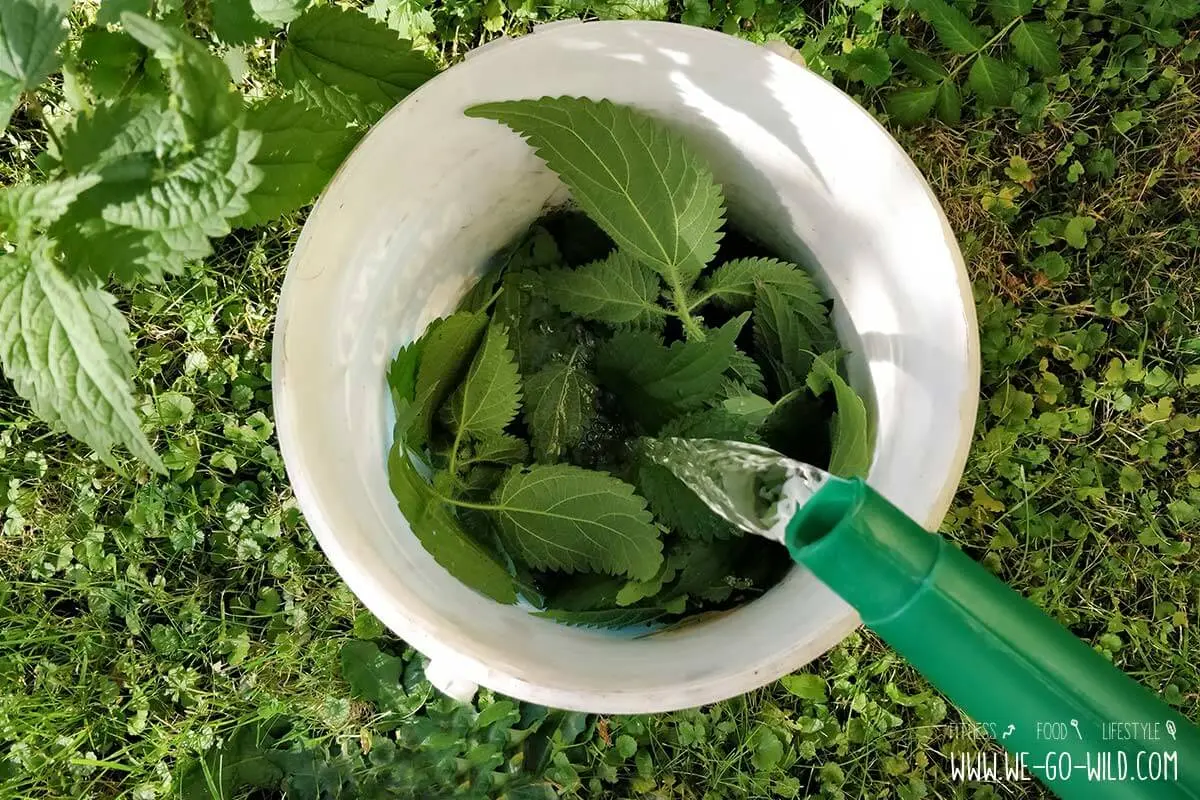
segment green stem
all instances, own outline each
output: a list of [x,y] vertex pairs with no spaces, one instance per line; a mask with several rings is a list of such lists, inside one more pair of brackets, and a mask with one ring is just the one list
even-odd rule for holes
[[696,297],[689,305],[688,310],[689,312],[693,311],[711,299],[716,293],[712,291],[708,291]]
[[494,511],[500,507],[494,504],[473,502],[447,497],[439,493],[433,488],[434,495],[444,503],[458,507],[482,511]]
[[461,444],[465,427],[460,423],[456,434],[449,461],[448,467],[448,471],[453,478],[457,481],[457,472],[456,468]]
[[[493,504],[479,503],[458,499],[441,494],[433,482],[426,484],[432,495],[443,503],[448,505],[482,511],[494,511],[499,507]],[[451,455],[449,467],[449,473],[454,481],[460,486],[466,487],[458,478],[454,470],[458,449],[458,439]]]
[[1019,16],[1011,21],[980,48],[969,56],[961,63],[952,70],[942,81],[943,83],[950,80],[967,65],[973,62],[977,56],[989,49],[1009,32],[1015,25],[1022,20]]
[[457,466],[461,435],[457,435],[454,444],[449,460],[448,467],[449,474],[457,481]]
[[672,284],[672,301],[675,309],[675,313],[682,323],[686,339],[690,341],[702,341],[706,338],[702,327],[691,314],[685,290],[678,284]]

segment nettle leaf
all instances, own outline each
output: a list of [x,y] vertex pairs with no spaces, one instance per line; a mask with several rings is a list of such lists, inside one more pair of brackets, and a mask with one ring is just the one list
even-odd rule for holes
[[1011,67],[999,60],[985,54],[979,54],[968,73],[968,84],[980,100],[987,105],[1004,106],[1010,102],[1017,80]]
[[97,98],[118,96],[129,87],[142,85],[148,78],[144,70],[147,58],[147,50],[131,37],[122,32],[112,31],[102,28],[89,28],[81,34],[75,61],[84,69],[86,80]]
[[639,466],[637,473],[638,487],[642,495],[646,497],[656,518],[676,532],[688,537],[705,541],[730,538],[739,534],[737,528],[718,515],[668,469],[659,465],[646,463]]
[[566,449],[578,443],[586,427],[595,416],[595,399],[597,388],[583,367],[581,354],[578,349],[567,360],[552,363],[530,377],[525,384],[525,414],[537,459],[544,462],[551,462],[559,458]]
[[719,403],[729,398],[750,396],[756,394],[744,384],[732,378],[726,377],[722,382],[721,389],[715,398],[710,399],[710,403]]
[[667,612],[660,608],[615,608],[578,611],[571,611],[556,609],[550,609],[534,612],[534,616],[549,619],[558,623],[574,627],[617,629],[649,624],[665,616]]
[[582,611],[611,608],[616,602],[616,596],[627,580],[622,577],[600,574],[584,574],[575,576],[575,579],[555,590],[547,600],[548,605],[556,609],[570,611]]
[[148,190],[129,199],[108,204],[103,211],[103,219],[111,224],[145,232],[151,248],[165,254],[173,249],[189,259],[203,258],[212,251],[206,239],[226,235],[231,229],[230,220],[247,209],[246,194],[259,184],[260,173],[251,165],[261,139],[256,132],[226,129],[201,150],[196,158],[180,163],[173,174],[160,182],[152,182]]
[[279,57],[276,72],[279,82],[300,100],[332,117],[367,125],[374,123],[389,109],[436,73],[436,66],[385,25],[359,12],[330,6],[311,8],[289,27],[287,42]]
[[618,606],[623,607],[634,606],[658,595],[663,591],[664,585],[673,580],[677,573],[677,567],[665,556],[663,563],[656,575],[648,580],[634,580],[626,581],[618,591],[615,600]]
[[976,26],[961,12],[943,0],[912,0],[911,4],[925,20],[932,25],[939,41],[950,51],[965,55],[973,54],[983,47],[987,39],[983,31]]
[[730,364],[727,374],[743,386],[748,391],[754,393],[766,393],[766,387],[763,374],[757,362],[750,356],[740,350],[736,350],[730,360]]
[[939,90],[938,86],[926,86],[922,87],[904,89],[891,93],[885,100],[885,108],[889,116],[897,122],[903,125],[914,125],[928,118],[938,98]]
[[248,210],[246,195],[258,185],[262,174],[251,164],[261,141],[259,133],[241,130],[243,111],[240,94],[233,90],[226,66],[193,39],[127,12],[122,18],[127,31],[154,52],[164,68],[171,103],[159,96],[136,96],[98,106],[91,116],[80,116],[62,135],[61,163],[72,174],[100,173],[104,181],[84,193],[52,230],[70,267],[106,278],[112,275],[126,282],[161,279],[165,274],[182,272],[188,263],[211,254],[210,238],[224,236],[231,231],[231,220]]
[[656,273],[622,250],[616,250],[606,258],[575,269],[548,270],[542,273],[541,279],[552,302],[565,312],[589,319],[616,325],[631,323],[646,323],[662,319],[663,311],[656,303],[660,287],[659,279]]
[[[482,310],[495,302],[497,315],[495,320],[509,325],[513,347],[517,350],[519,337],[514,333],[526,327],[521,318],[527,316],[525,307],[535,296],[539,301],[537,310],[544,316],[551,313],[542,277],[538,270],[561,267],[565,262],[554,237],[541,224],[534,224],[525,235],[489,260],[489,267],[483,276],[469,289],[460,302],[459,310]],[[518,362],[524,363],[518,351]],[[508,320],[509,315],[518,319]]]
[[803,316],[814,326],[827,325],[827,311],[822,304],[823,298],[811,276],[795,264],[767,258],[746,258],[731,261],[719,267],[705,283],[702,296],[709,295],[721,304],[738,311],[754,308],[757,285],[769,286],[791,302],[796,311]]
[[787,297],[770,286],[765,285],[760,288],[754,311],[754,336],[760,352],[768,361],[775,375],[776,381],[782,392],[787,392],[801,384],[811,368],[815,351],[822,350],[833,340],[827,321],[822,327],[815,329],[806,322]]
[[[805,379],[805,385],[815,395],[819,396],[828,390],[831,385],[831,375],[836,374],[844,353],[841,349],[821,352],[816,358],[813,365]],[[780,404],[784,404],[784,398],[780,398]]]
[[57,51],[66,37],[67,31],[63,23],[71,4],[70,0],[4,0],[0,5],[0,133],[4,130],[23,93],[35,89],[62,64]]
[[153,168],[157,157],[152,149],[155,144],[164,152],[182,147],[186,141],[180,117],[168,110],[159,97],[138,96],[115,102],[98,104],[92,114],[76,116],[73,123],[60,132],[61,147],[57,155],[64,168],[72,174],[85,174],[93,170],[112,181],[127,181],[146,178]]
[[502,263],[495,263],[493,259],[489,268],[467,291],[462,297],[455,310],[472,312],[490,310],[500,295],[500,283],[506,272],[506,266]]
[[416,379],[414,400],[415,412],[411,429],[406,432],[413,447],[422,444],[428,439],[434,413],[439,409],[467,372],[487,329],[488,319],[484,313],[459,312],[431,323],[422,336],[422,351]]
[[[524,458],[493,462],[469,462],[460,458],[458,463],[463,466],[461,487],[464,492],[489,494],[498,486],[506,471],[506,466],[524,462]],[[456,492],[460,487],[455,487]]]
[[274,25],[284,25],[291,22],[297,18],[309,4],[309,0],[251,0],[251,6],[255,14],[263,20]]
[[496,436],[492,436],[475,443],[469,455],[460,461],[465,466],[479,463],[502,464],[515,464],[524,462],[529,452],[529,446],[523,439],[507,434],[503,434]]
[[574,343],[573,324],[569,317],[559,313],[547,298],[539,273],[526,270],[505,275],[501,282],[500,293],[496,300],[493,318],[495,323],[507,325],[510,333],[510,344],[516,356],[520,371],[526,375],[532,374],[547,364],[558,354],[570,350]]
[[11,240],[25,239],[31,236],[35,227],[49,225],[64,215],[70,206],[82,192],[90,188],[100,181],[100,177],[95,175],[81,175],[47,183],[18,185],[0,189],[0,231]]
[[142,433],[133,402],[131,379],[133,364],[127,323],[115,306],[114,298],[96,287],[76,282],[56,265],[52,241],[40,238],[17,254],[0,257],[0,365],[18,393],[29,402],[37,415],[52,425],[61,425],[69,434],[91,446],[106,463],[114,464],[111,448],[119,444],[157,472],[166,472],[160,459]]
[[731,415],[746,418],[745,426],[756,431],[767,419],[775,408],[775,404],[765,397],[757,394],[742,394],[725,398],[721,403],[721,408]]
[[753,420],[746,415],[732,414],[722,406],[688,413],[671,420],[661,428],[657,435],[660,439],[672,437],[714,439],[730,441],[742,441],[754,443],[758,441]]
[[401,510],[418,540],[435,561],[461,582],[490,598],[505,604],[516,603],[517,597],[514,580],[501,563],[466,533],[457,519],[421,475],[405,447],[403,432],[398,430],[388,458],[389,484]]
[[828,466],[831,449],[831,439],[828,435],[822,436],[820,432],[830,432],[830,415],[818,397],[807,386],[791,391],[777,400],[759,428],[759,432],[765,444],[786,456],[817,465]]
[[739,545],[734,541],[728,540],[701,541],[691,538],[674,541],[666,557],[677,571],[678,578],[668,587],[667,596],[661,599],[674,598],[683,595],[692,595],[717,602],[727,599],[733,589],[727,579],[732,564],[738,554]]
[[[98,168],[105,180],[85,193],[55,225],[52,231],[73,270],[87,270],[100,277],[114,276],[123,281],[159,281],[167,274],[180,274],[189,262],[201,259],[213,252],[208,239],[227,235],[232,229],[231,220],[247,210],[246,194],[259,184],[260,174],[251,164],[259,143],[258,133],[229,128],[210,140],[197,145],[190,153],[161,163],[152,152],[128,152],[125,148],[141,145],[127,132],[119,133],[104,158],[86,168]],[[129,106],[123,103],[93,117],[118,118]],[[157,121],[169,128],[169,113],[157,108]],[[77,130],[86,130],[93,122],[79,120]],[[69,164],[76,156],[64,152],[64,164]],[[134,118],[131,126],[148,120]]]
[[662,544],[644,500],[634,493],[634,487],[608,474],[567,465],[539,466],[512,470],[494,496],[494,510],[507,546],[533,568],[572,571],[595,571],[626,575],[638,579],[649,579],[657,573],[662,561]]
[[1061,57],[1057,45],[1058,37],[1045,22],[1021,22],[1011,31],[1010,38],[1014,52],[1018,59],[1045,75],[1053,75],[1061,71]]
[[1014,19],[1025,16],[1031,12],[1033,7],[1033,0],[991,0],[988,5],[990,14],[997,25],[1005,25]]
[[426,339],[421,338],[400,348],[388,369],[387,379],[396,415],[395,426],[397,430],[407,432],[412,428],[418,409],[415,404],[417,375]]
[[250,209],[235,221],[239,227],[251,227],[269,222],[309,204],[324,188],[362,134],[341,121],[333,120],[291,98],[276,96],[249,109],[245,126],[262,134],[262,142],[251,164],[261,172],[262,180],[246,197]]
[[[481,439],[500,435],[516,415],[521,405],[521,381],[513,353],[508,347],[508,334],[503,326],[493,324],[488,328],[482,344],[475,355],[464,382],[451,399],[452,416],[456,426],[456,433],[460,439],[467,436]],[[427,349],[423,360],[430,357]]]
[[669,286],[686,290],[716,253],[724,211],[721,192],[709,169],[683,138],[648,115],[605,101],[563,97],[479,104],[468,109],[466,115],[497,120],[522,135],[571,190],[573,199],[622,249],[663,276]]
[[668,347],[661,344],[654,335],[640,331],[621,332],[600,347],[597,356],[597,370],[602,382],[612,388],[626,408],[648,429],[655,430],[674,415],[701,406],[720,390],[724,373],[728,370],[736,348],[735,341],[750,314],[744,313],[711,333],[706,340],[676,342]]
[[240,123],[244,110],[241,95],[233,87],[228,69],[223,61],[208,51],[205,46],[182,31],[165,27],[140,16],[128,12],[122,15],[122,24],[128,34],[151,51],[164,68],[173,108],[177,110],[184,122],[184,127],[193,141],[205,139],[225,133],[227,129]]
[[808,381],[809,387],[819,394],[832,384],[835,395],[837,410],[831,421],[832,433],[832,450],[828,471],[840,477],[865,477],[870,467],[871,459],[871,445],[869,439],[869,423],[864,402],[837,372],[832,358],[823,357],[816,360],[813,365],[813,375]]

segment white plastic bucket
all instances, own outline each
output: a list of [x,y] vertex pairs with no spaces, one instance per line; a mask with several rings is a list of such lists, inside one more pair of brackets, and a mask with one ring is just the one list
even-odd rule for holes
[[287,469],[304,515],[333,565],[369,610],[430,659],[427,675],[442,691],[465,700],[481,685],[517,698],[556,707],[602,713],[661,712],[737,696],[793,671],[833,646],[859,623],[851,608],[799,568],[762,597],[723,616],[643,639],[566,627],[493,602],[460,584],[426,553],[400,514],[388,486],[385,461],[392,434],[384,368],[397,349],[454,306],[492,254],[566,196],[565,189],[522,140],[498,123],[463,116],[465,107],[485,101],[567,95],[605,98],[643,108],[684,131],[708,159],[725,188],[731,223],[794,260],[816,268],[835,303],[835,324],[849,356],[850,379],[873,398],[876,438],[869,483],[914,518],[935,529],[944,516],[962,472],[976,414],[979,362],[975,314],[962,259],[939,205],[906,154],[864,110],[821,78],[767,49],[718,33],[667,23],[600,22],[549,26],[525,37],[490,45],[420,88],[379,122],[344,164],[308,219],[286,275],[276,323],[273,371],[277,429]]

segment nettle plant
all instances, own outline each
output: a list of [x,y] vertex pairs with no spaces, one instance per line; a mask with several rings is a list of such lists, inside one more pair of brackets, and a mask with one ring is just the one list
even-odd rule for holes
[[502,603],[530,600],[543,616],[572,625],[615,627],[651,622],[690,611],[719,610],[766,590],[782,573],[765,540],[743,536],[645,451],[645,438],[732,440],[765,445],[843,475],[863,475],[869,465],[870,439],[865,404],[843,379],[827,302],[803,268],[765,255],[751,241],[725,231],[723,193],[708,167],[681,136],[646,114],[606,101],[563,97],[483,104],[466,110],[469,116],[499,121],[523,137],[570,189],[575,208],[541,218],[469,293],[456,313],[433,322],[420,338],[402,348],[387,373],[398,417],[389,465],[392,488],[416,536],[441,565],[469,586]]
[[[437,71],[435,64],[382,24],[354,11],[322,6],[298,16],[306,2],[258,4],[221,3],[213,28],[229,40],[245,40],[272,30],[270,24],[292,21],[274,73],[283,93],[251,101],[235,88],[225,62],[179,28],[128,12],[116,16],[118,3],[105,2],[95,23],[68,41],[69,0],[5,0],[0,6],[0,129],[22,105],[45,124],[48,147],[39,157],[40,179],[0,190],[0,363],[3,373],[40,418],[90,445],[103,460],[114,465],[113,446],[122,445],[149,467],[162,471],[162,462],[140,427],[131,383],[134,361],[127,323],[107,287],[162,282],[212,253],[211,239],[270,221],[308,205],[367,126]],[[41,96],[52,96],[64,115],[49,118]],[[61,71],[61,88],[47,80]],[[229,17],[242,4],[245,14]]]

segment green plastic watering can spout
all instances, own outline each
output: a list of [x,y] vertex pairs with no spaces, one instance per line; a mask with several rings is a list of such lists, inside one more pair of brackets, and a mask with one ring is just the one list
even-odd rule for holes
[[[968,744],[962,751],[948,754],[950,772],[962,778],[1006,783],[1038,779],[1062,798],[1200,798],[1200,729],[936,533],[930,534],[859,479],[829,478],[789,521],[785,542],[793,557],[858,611],[864,623],[903,656],[978,725],[958,740]],[[1008,753],[970,744],[972,732],[991,735]]]

